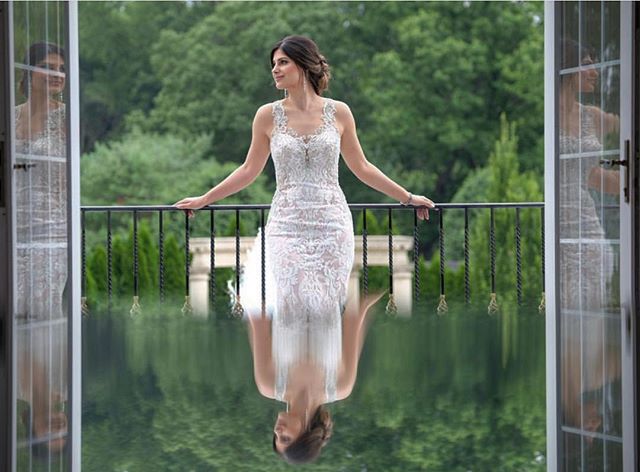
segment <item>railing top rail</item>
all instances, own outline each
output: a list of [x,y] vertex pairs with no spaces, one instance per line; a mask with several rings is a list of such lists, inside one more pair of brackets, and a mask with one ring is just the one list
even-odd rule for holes
[[[544,202],[508,202],[504,203],[436,203],[435,211],[442,209],[488,208],[540,208],[544,207]],[[111,211],[115,212],[138,211],[183,211],[171,205],[118,205],[114,206],[81,206],[81,210],[87,212],[98,212]],[[271,204],[240,204],[236,205],[226,204],[216,204],[202,207],[201,210],[257,210],[270,209]],[[397,209],[412,210],[413,206],[404,206],[400,204],[374,203],[352,203],[347,205],[352,209]]]

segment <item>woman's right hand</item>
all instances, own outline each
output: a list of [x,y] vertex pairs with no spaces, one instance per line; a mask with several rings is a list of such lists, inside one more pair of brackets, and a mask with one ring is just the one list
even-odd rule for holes
[[207,205],[207,203],[203,195],[198,197],[188,197],[176,202],[173,206],[177,207],[177,208],[186,210],[189,218],[193,217],[194,213],[193,209],[194,210],[199,209]]

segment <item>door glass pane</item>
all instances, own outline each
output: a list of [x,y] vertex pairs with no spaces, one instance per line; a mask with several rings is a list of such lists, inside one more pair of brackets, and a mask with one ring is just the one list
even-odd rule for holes
[[65,10],[63,2],[14,2],[13,7],[14,34],[15,124],[13,134],[15,167],[13,174],[16,219],[15,236],[15,255],[17,276],[14,287],[15,365],[17,471],[48,470],[67,470],[66,454],[68,429],[67,338],[68,307],[66,301],[67,263],[67,148],[65,76],[66,57],[64,40]]
[[560,263],[558,267],[560,278],[560,374],[562,446],[560,463],[563,470],[618,470],[622,439],[621,422],[621,367],[619,285],[619,168],[606,162],[619,159],[619,5],[615,2],[565,2],[560,7],[560,35],[558,44],[560,57],[559,99],[559,151]]

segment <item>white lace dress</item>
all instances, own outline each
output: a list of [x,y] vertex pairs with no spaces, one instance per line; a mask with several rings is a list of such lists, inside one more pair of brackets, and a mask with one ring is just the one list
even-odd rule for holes
[[[16,163],[27,165],[27,170],[14,170],[16,199],[18,276],[18,304],[16,316],[19,320],[34,319],[41,320],[63,318],[62,299],[67,276],[67,203],[65,108],[63,104],[50,111],[43,129],[35,134],[27,130],[27,137],[17,137],[15,144]],[[28,119],[25,104],[15,107],[16,124]]]
[[[266,277],[266,308],[268,316],[272,317],[272,349],[276,372],[275,398],[284,399],[289,368],[302,360],[314,362],[324,370],[327,401],[335,400],[337,369],[341,358],[342,328],[342,315],[347,297],[347,285],[354,258],[354,238],[352,217],[338,180],[338,168],[340,153],[340,135],[335,123],[335,102],[325,98],[321,126],[312,134],[301,136],[288,126],[287,117],[281,100],[272,104],[274,127],[271,137],[271,155],[274,161],[277,185],[265,229]],[[241,302],[248,316],[261,316],[261,302],[260,233],[251,251],[241,279]]]
[[561,157],[560,164],[560,237],[562,242],[560,254],[561,268],[561,306],[568,310],[598,311],[605,307],[610,297],[608,293],[615,260],[613,249],[607,240],[591,194],[588,185],[589,176],[593,169],[599,167],[603,149],[593,115],[586,106],[579,105],[580,115],[580,135],[576,136],[560,131],[559,141]]

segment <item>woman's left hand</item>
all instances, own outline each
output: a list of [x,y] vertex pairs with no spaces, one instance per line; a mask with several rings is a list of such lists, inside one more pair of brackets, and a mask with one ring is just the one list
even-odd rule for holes
[[420,220],[429,220],[429,209],[435,208],[435,203],[431,200],[424,196],[418,195],[413,195],[411,199],[410,206],[416,207],[417,215]]

